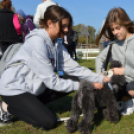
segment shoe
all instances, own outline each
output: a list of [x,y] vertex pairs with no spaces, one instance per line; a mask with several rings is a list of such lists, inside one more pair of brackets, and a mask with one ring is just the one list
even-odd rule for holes
[[68,42],[66,41],[63,42],[66,44],[68,44]]
[[126,102],[124,101],[117,101],[116,105],[117,103],[117,108],[119,112],[120,110],[120,112],[126,108]]
[[124,110],[121,112],[121,115],[129,115],[133,113],[134,111],[134,99],[133,98],[125,102],[126,103],[125,106]]
[[4,122],[5,121],[0,120],[0,127],[9,126],[10,126],[14,123],[12,121],[8,121]]
[[0,101],[0,127],[7,126],[9,126],[13,124],[12,120],[11,122],[12,116],[9,112],[5,112],[2,108],[2,101]]

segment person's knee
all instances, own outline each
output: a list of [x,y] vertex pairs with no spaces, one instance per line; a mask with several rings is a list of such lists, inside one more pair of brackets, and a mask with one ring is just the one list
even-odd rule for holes
[[57,119],[55,117],[54,119],[50,121],[49,125],[49,129],[52,129],[56,127],[57,125]]
[[130,96],[134,97],[134,90],[129,90],[128,93]]
[[133,81],[129,83],[128,83],[126,87],[126,91],[127,90],[129,95],[133,97],[134,97],[134,81]]
[[[43,128],[46,130],[54,129],[57,125],[57,121],[56,117],[54,118],[52,118],[48,121],[44,123]],[[45,126],[45,124],[46,124],[46,125]]]
[[[57,125],[57,121],[56,117],[51,118],[50,116],[50,118],[46,120],[45,118],[43,119],[44,118],[39,119],[38,117],[38,120],[34,121],[33,120],[30,124],[34,125],[33,126],[33,127],[40,128],[44,128],[42,129],[47,130],[54,129]],[[27,123],[29,123],[28,121]]]

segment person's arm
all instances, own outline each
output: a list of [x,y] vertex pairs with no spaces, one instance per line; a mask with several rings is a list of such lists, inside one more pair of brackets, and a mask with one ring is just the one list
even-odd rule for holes
[[[96,56],[95,63],[96,73],[101,74],[101,69],[102,69],[104,64],[106,60],[107,54],[109,49],[109,45],[102,51],[101,52],[97,57]],[[112,50],[111,49],[111,51],[112,51]]]
[[21,27],[18,16],[17,14],[14,14],[13,19],[13,23],[16,30],[18,34],[18,35],[22,35],[22,31]]
[[[47,88],[62,92],[68,92],[76,90],[78,90],[79,86],[79,82],[75,82],[71,80],[65,80],[61,78],[58,77],[53,70],[52,64],[51,63],[51,59],[49,59],[48,54],[49,56],[49,52],[47,43],[45,44],[44,45],[44,40],[39,38],[40,37],[33,37],[35,41],[31,42],[34,49],[31,53],[31,57],[26,63],[36,75],[38,77],[42,80]],[[27,44],[24,45],[27,46]],[[30,40],[29,41],[30,43]]]
[[[124,75],[124,73],[125,69],[123,67],[117,68],[119,67],[116,67],[111,69],[115,75]],[[132,73],[132,72],[131,71],[131,73]]]
[[41,8],[39,4],[36,11],[36,12],[34,16],[33,22],[37,28],[40,28],[40,23],[39,23],[41,16],[40,8]]
[[134,79],[134,69],[127,66],[125,66],[124,71],[124,75],[127,76],[132,77],[130,78]]
[[124,67],[118,68],[113,68],[112,70],[115,75],[123,75],[131,77],[133,79],[134,79],[134,75],[133,75],[134,73],[134,69],[129,67],[126,65],[124,69]]
[[[65,46],[62,46],[63,56],[63,62],[61,61],[62,65],[63,64],[63,68],[66,73],[70,75],[79,77],[80,80],[84,80],[83,79],[90,81],[94,83],[103,83],[104,76],[97,74],[86,68],[81,66],[75,61],[72,59],[64,47]],[[59,59],[61,60],[61,58]]]

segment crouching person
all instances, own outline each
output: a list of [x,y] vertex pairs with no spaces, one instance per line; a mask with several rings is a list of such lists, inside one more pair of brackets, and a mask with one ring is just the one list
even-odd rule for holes
[[[44,105],[49,102],[73,91],[78,90],[80,84],[78,81],[74,81],[70,79],[64,79],[57,76],[54,71],[57,67],[57,70],[62,70],[68,74],[78,77],[80,80],[85,79],[90,81],[94,83],[94,87],[97,89],[102,89],[102,83],[109,80],[108,78],[98,74],[93,73],[92,71],[86,68],[79,66],[78,63],[73,60],[70,56],[67,51],[62,44],[56,42],[56,38],[62,37],[69,32],[72,25],[72,18],[70,14],[63,8],[56,5],[52,5],[54,6],[50,6],[44,14],[44,28],[40,29],[36,29],[30,32],[26,37],[25,43],[23,45],[17,53],[8,64],[7,69],[3,73],[0,80],[0,93],[4,102],[4,105],[1,105],[1,112],[9,113],[30,124],[38,128],[42,127],[46,130],[52,129],[56,127],[57,121],[55,114]],[[53,94],[55,95],[53,98]]]

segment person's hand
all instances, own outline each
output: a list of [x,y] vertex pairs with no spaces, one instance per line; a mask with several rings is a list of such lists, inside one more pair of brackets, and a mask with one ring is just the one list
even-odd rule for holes
[[110,69],[113,71],[114,75],[123,75],[124,73],[124,68],[112,68],[114,69]]
[[111,78],[112,77],[104,77],[103,82],[109,82]]
[[94,88],[97,89],[102,89],[103,88],[103,84],[99,83],[92,83],[94,84]]

